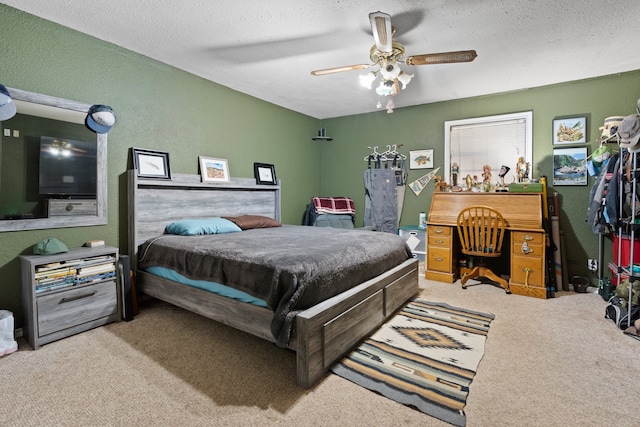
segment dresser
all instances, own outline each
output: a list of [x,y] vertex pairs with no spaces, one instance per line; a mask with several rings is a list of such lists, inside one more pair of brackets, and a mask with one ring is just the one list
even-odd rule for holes
[[434,192],[427,220],[427,254],[425,278],[450,283],[455,282],[460,276],[459,261],[462,256],[459,249],[456,225],[458,213],[466,207],[477,205],[489,206],[499,211],[506,220],[509,233],[509,241],[504,242],[503,251],[508,259],[511,293],[541,298],[547,298],[546,279],[546,263],[545,259],[546,247],[546,233],[543,227],[543,218],[544,206],[542,193],[510,193]]

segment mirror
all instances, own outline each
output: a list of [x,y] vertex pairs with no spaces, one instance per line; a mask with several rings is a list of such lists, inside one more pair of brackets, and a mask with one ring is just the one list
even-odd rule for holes
[[[7,88],[17,107],[17,115],[2,123],[2,145],[0,149],[0,166],[7,170],[0,170],[0,232],[101,225],[107,224],[107,134],[95,134],[84,127],[84,118],[92,105],[11,88]],[[89,191],[86,186],[77,186],[81,172],[60,174],[64,187],[57,186],[55,192],[40,183],[40,174],[47,173],[40,169],[41,157],[41,147],[61,144],[86,157],[82,160],[84,181],[93,181]],[[62,162],[64,171],[76,171],[75,167],[69,166],[69,162]],[[10,157],[12,152],[20,152],[20,159],[15,161]],[[75,144],[76,140],[88,145],[78,148]]]

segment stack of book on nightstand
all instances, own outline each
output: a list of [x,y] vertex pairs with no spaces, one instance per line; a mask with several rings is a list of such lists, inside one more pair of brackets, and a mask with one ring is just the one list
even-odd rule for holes
[[52,290],[60,288],[74,285],[75,281],[75,276],[77,271],[75,267],[66,264],[53,263],[36,267],[35,278],[36,293],[48,290]]
[[115,258],[110,256],[105,256],[103,257],[94,257],[79,266],[76,277],[76,285],[85,284],[103,280],[115,277],[116,273]]
[[109,255],[77,259],[40,265],[36,267],[35,278],[36,293],[77,285],[83,285],[115,277],[116,275],[115,257]]

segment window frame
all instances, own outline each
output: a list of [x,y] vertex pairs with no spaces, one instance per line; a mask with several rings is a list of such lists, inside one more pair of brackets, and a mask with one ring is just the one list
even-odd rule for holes
[[[488,124],[507,121],[525,120],[525,130],[524,153],[513,153],[513,158],[509,157],[509,161],[505,158],[499,160],[499,163],[490,165],[492,168],[492,183],[498,182],[498,171],[503,164],[510,167],[509,176],[514,174],[517,162],[519,157],[523,157],[525,162],[529,162],[529,171],[534,171],[533,158],[533,111],[524,111],[513,113],[445,121],[444,126],[444,171],[443,175],[447,176],[448,182],[452,182],[451,176],[452,154],[451,133],[453,128],[461,126]],[[507,152],[513,145],[513,141],[504,141],[504,149],[497,148],[496,152]],[[464,177],[458,175],[458,186]],[[510,180],[505,179],[505,183],[509,184]],[[463,175],[463,169],[460,169],[460,175]]]

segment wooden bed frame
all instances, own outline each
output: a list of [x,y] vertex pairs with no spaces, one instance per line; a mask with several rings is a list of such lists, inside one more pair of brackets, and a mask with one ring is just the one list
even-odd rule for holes
[[[176,174],[169,180],[139,179],[133,169],[128,174],[129,253],[138,291],[275,343],[270,328],[273,314],[271,310],[224,297],[158,277],[137,269],[137,248],[149,238],[162,234],[167,223],[180,219],[250,214],[266,216],[280,220],[280,185],[257,185],[254,179],[233,178],[227,183],[202,183],[199,175]],[[288,346],[297,355],[297,384],[305,389],[311,387],[329,370],[331,366],[390,317],[418,292],[418,260],[411,259],[377,277],[316,305],[297,315],[291,341]]]

